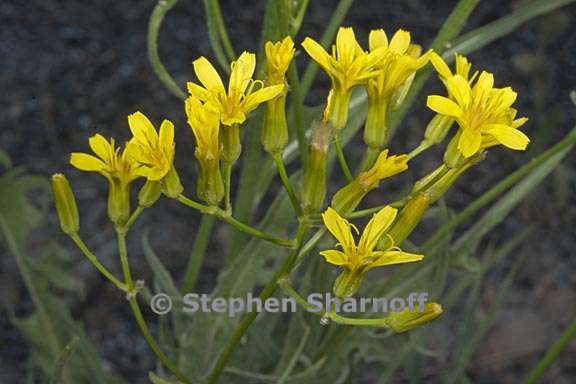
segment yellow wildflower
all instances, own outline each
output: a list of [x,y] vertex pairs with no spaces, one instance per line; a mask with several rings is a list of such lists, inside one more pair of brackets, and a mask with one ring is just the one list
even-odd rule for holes
[[308,37],[303,41],[302,46],[311,57],[321,66],[331,79],[333,92],[331,102],[327,105],[331,110],[327,113],[332,124],[335,129],[341,129],[346,125],[349,104],[352,88],[361,84],[365,84],[368,79],[376,75],[373,68],[384,58],[385,48],[378,49],[366,53],[357,42],[352,28],[341,27],[337,33],[336,42],[332,47],[332,55],[328,54],[320,44]]
[[374,99],[385,105],[393,95],[393,94],[399,90],[414,73],[428,63],[431,51],[420,56],[421,47],[410,43],[411,38],[409,32],[401,29],[396,32],[389,43],[384,30],[379,29],[370,31],[369,40],[369,46],[371,53],[384,48],[384,57],[377,66],[377,75],[369,80],[366,87],[369,100]]
[[218,111],[209,104],[204,104],[196,97],[192,95],[188,97],[185,103],[185,108],[188,122],[193,132],[196,142],[195,154],[199,158],[210,160],[218,160],[220,156],[219,136],[220,118]]
[[268,75],[267,80],[267,85],[280,84],[284,84],[284,77],[294,56],[295,52],[293,40],[290,36],[286,36],[283,40],[274,43],[270,41],[266,42],[265,46],[265,50],[267,61],[267,71]]
[[471,82],[477,77],[478,73],[476,70],[471,76],[470,74],[471,68],[471,64],[468,59],[464,56],[459,54],[455,54],[455,73],[452,73],[449,67],[446,63],[441,56],[434,52],[430,53],[430,61],[438,73],[441,80],[445,81],[449,78],[455,75],[459,75]]
[[[236,61],[231,64],[231,73],[227,91],[224,86],[222,80],[213,66],[205,57],[201,57],[193,62],[194,70],[202,86],[191,82],[187,82],[188,92],[204,102],[211,102],[219,111],[222,124],[227,125],[242,124],[246,119],[246,115],[261,103],[276,97],[284,90],[284,85],[263,86],[261,81],[256,81],[252,79],[256,63],[255,54],[247,52],[243,52]],[[257,84],[261,85],[260,89],[255,89]]]
[[454,118],[460,128],[457,137],[457,149],[465,158],[469,158],[482,149],[493,145],[500,144],[515,150],[525,150],[530,140],[524,133],[517,129],[528,120],[524,118],[516,119],[516,110],[511,107],[518,95],[510,87],[502,88],[494,88],[494,79],[492,73],[482,72],[472,86],[466,78],[458,74],[445,79],[445,84],[451,98],[435,95],[428,96],[427,106],[437,113]]
[[158,133],[150,121],[142,112],[136,112],[128,116],[128,121],[133,137],[126,146],[131,147],[131,149],[134,159],[142,166],[138,168],[139,175],[144,177],[151,181],[159,181],[167,174],[173,165],[175,149],[174,138],[174,124],[168,120],[163,120]]
[[384,179],[395,175],[408,169],[409,156],[405,155],[398,155],[388,156],[388,150],[385,150],[380,153],[373,166],[368,170],[359,174],[354,180],[336,192],[332,200],[332,206],[339,212],[345,215],[351,212],[357,207],[368,192],[378,187],[380,181]]
[[72,153],[70,161],[71,165],[82,171],[92,171],[97,172],[104,176],[109,182],[108,214],[111,220],[117,224],[121,224],[127,220],[130,210],[130,202],[129,187],[130,183],[141,175],[139,169],[141,166],[135,160],[132,152],[134,147],[128,145],[122,152],[115,145],[114,139],[107,140],[98,133],[89,139],[89,145],[96,156],[84,153]]
[[335,283],[334,290],[339,297],[352,296],[358,288],[365,272],[375,267],[389,265],[419,261],[423,259],[423,255],[404,252],[393,244],[386,250],[375,250],[377,243],[386,233],[397,216],[397,209],[386,206],[373,216],[365,228],[357,245],[352,231],[358,232],[356,227],[343,218],[333,209],[329,207],[322,215],[325,226],[337,240],[341,250],[334,249],[326,250],[320,252],[327,262],[344,268],[343,272]]
[[211,205],[217,205],[224,196],[224,188],[219,164],[220,156],[220,146],[219,139],[220,117],[217,109],[215,109],[210,103],[203,104],[196,96],[190,95],[185,103],[186,112],[189,124],[195,137],[196,143],[195,155],[199,164],[199,176],[197,184],[197,193],[200,198]]

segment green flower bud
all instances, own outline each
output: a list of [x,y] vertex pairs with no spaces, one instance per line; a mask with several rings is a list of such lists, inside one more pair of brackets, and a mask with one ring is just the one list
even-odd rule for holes
[[426,324],[440,316],[443,311],[440,304],[434,302],[430,303],[426,303],[422,312],[417,307],[412,310],[407,308],[399,312],[391,312],[385,319],[386,325],[398,333],[407,331]]
[[52,189],[57,212],[59,219],[62,231],[69,235],[78,232],[79,228],[79,217],[75,198],[67,178],[62,174],[54,174],[52,177]]
[[147,208],[153,205],[160,197],[162,193],[161,187],[161,183],[159,181],[155,181],[147,180],[140,190],[138,194],[138,203],[140,207]]
[[162,187],[162,191],[167,197],[172,198],[176,198],[181,195],[184,189],[180,181],[179,175],[174,167],[171,168],[164,178],[163,177],[161,185]]

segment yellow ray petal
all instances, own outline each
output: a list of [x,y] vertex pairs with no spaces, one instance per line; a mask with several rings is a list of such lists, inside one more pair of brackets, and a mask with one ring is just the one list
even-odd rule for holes
[[174,126],[172,122],[168,120],[164,120],[161,125],[159,131],[159,143],[161,147],[165,150],[169,150],[173,147],[174,143]]
[[410,32],[400,29],[393,34],[393,36],[390,42],[389,49],[397,53],[402,54],[407,50],[410,44]]
[[442,58],[442,57],[435,52],[430,53],[430,60],[432,64],[436,70],[442,78],[446,79],[452,76],[452,73],[449,67]]
[[105,162],[111,162],[111,159],[114,154],[114,149],[109,141],[105,139],[102,135],[96,134],[89,138],[89,145],[93,152],[101,159]]
[[212,65],[206,58],[202,56],[193,62],[193,66],[197,77],[204,87],[210,91],[222,92],[223,94],[225,91],[224,86],[221,79],[216,70]]
[[386,206],[373,216],[365,228],[360,239],[358,247],[358,253],[367,255],[372,252],[377,243],[382,236],[388,229],[394,220],[397,214],[397,209],[389,206]]
[[530,140],[523,132],[519,130],[509,126],[502,124],[491,124],[486,127],[486,132],[495,137],[498,142],[507,147],[516,150],[525,150]]
[[348,255],[354,254],[356,250],[355,242],[352,233],[352,226],[347,220],[343,218],[332,208],[328,207],[326,211],[322,215],[323,220],[326,227],[339,242],[344,252]]
[[480,132],[470,129],[462,129],[461,136],[458,143],[458,148],[464,157],[468,158],[477,153],[480,148],[481,142],[482,141]]
[[393,250],[395,251],[382,251],[374,252],[372,255],[378,257],[367,267],[370,269],[374,267],[398,264],[421,261],[425,255],[409,253],[401,251]]
[[255,55],[251,53],[245,51],[239,56],[238,60],[233,63],[230,78],[228,91],[230,96],[233,92],[244,93],[250,82],[255,69],[256,62]]
[[325,258],[326,262],[339,266],[345,265],[349,263],[348,259],[345,253],[342,252],[337,250],[325,250],[320,252],[320,256],[321,255]]
[[284,89],[284,84],[265,87],[260,89],[247,95],[244,101],[243,105],[243,109],[245,113],[247,113],[257,107],[261,103],[273,99],[278,96],[282,93]]
[[88,154],[82,153],[72,153],[70,159],[70,164],[76,168],[83,171],[102,171],[106,169],[106,164],[101,160],[94,156]]
[[155,128],[151,122],[142,112],[136,112],[128,116],[128,123],[131,131],[136,140],[142,143],[154,143],[158,141],[158,135]]
[[345,68],[351,65],[358,52],[359,47],[355,37],[354,30],[350,27],[340,27],[336,37],[336,42],[337,60],[342,63]]
[[452,76],[446,80],[446,88],[448,89],[448,93],[452,96],[461,107],[464,108],[469,105],[471,97],[471,90],[469,82],[460,75]]
[[324,49],[321,45],[312,39],[308,37],[306,37],[301,45],[311,58],[319,64],[327,73],[331,74],[333,70],[331,63],[332,58]]
[[376,30],[372,30],[369,35],[369,47],[370,51],[372,51],[380,47],[384,47],[388,48],[388,40],[385,31],[382,29],[378,29]]
[[211,94],[208,90],[204,88],[199,85],[192,82],[187,82],[187,89],[189,93],[199,99],[199,100],[206,101],[210,98]]
[[462,111],[459,105],[453,101],[445,97],[436,95],[431,95],[427,97],[427,106],[434,111],[442,115],[454,117],[458,117],[462,115]]

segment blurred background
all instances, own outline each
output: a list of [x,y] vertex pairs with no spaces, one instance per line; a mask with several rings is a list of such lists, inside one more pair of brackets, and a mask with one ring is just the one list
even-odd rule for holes
[[[143,383],[156,361],[134,323],[124,297],[106,283],[60,231],[45,184],[52,173],[65,172],[72,183],[79,205],[84,238],[106,265],[115,265],[114,233],[106,217],[106,183],[99,175],[81,174],[68,165],[70,151],[87,151],[87,138],[96,132],[122,140],[128,137],[126,116],[140,109],[156,123],[167,117],[177,125],[177,161],[185,187],[192,189],[194,177],[192,133],[186,123],[182,103],[165,89],[152,71],[147,58],[146,38],[149,15],[156,1],[96,1],[30,0],[25,2],[1,1],[0,7],[0,147],[14,167],[23,168],[27,178],[23,183],[6,171],[0,184],[0,207],[35,268],[47,273],[47,284],[70,309],[72,318],[82,322],[107,370],[125,378],[129,383]],[[572,154],[508,218],[483,240],[486,244],[502,242],[531,225],[535,228],[506,261],[490,272],[482,287],[479,309],[497,293],[497,286],[514,261],[519,268],[490,329],[482,340],[468,368],[469,377],[479,383],[517,383],[576,315],[576,157]],[[517,105],[520,115],[531,118],[524,129],[533,141],[525,153],[495,149],[450,191],[445,203],[456,211],[569,132],[576,122],[576,109],[568,95],[576,86],[576,5],[569,5],[525,24],[512,33],[469,56],[474,68],[494,72],[497,86],[511,85],[519,94]],[[25,383],[30,349],[22,334],[28,325],[17,322],[29,315],[33,307],[5,238],[0,245],[0,383]],[[353,26],[364,45],[369,29],[383,28],[390,34],[400,27],[409,30],[414,42],[428,46],[454,5],[454,1],[394,0],[355,1],[343,24]],[[160,56],[179,85],[193,78],[191,62],[201,54],[213,59],[206,28],[204,11],[200,1],[181,1],[167,16],[159,38]],[[163,199],[138,222],[136,231],[150,230],[150,241],[177,280],[181,278],[198,224],[198,215]],[[235,51],[257,50],[265,1],[220,1]],[[438,80],[431,79],[397,132],[390,149],[399,154],[416,147],[432,114],[425,106],[425,94],[444,90]],[[200,281],[200,291],[210,291],[228,245],[229,228],[219,227],[212,238]],[[336,1],[316,0],[311,2],[297,42],[305,36],[320,37]],[[516,5],[513,1],[483,0],[473,12],[463,33],[509,14]],[[576,344],[572,343],[548,372],[546,383],[576,383]],[[139,259],[141,244],[136,237],[130,242],[134,275],[147,281],[150,277],[149,267]],[[422,176],[442,159],[440,147],[419,158],[413,176]],[[325,75],[320,74],[305,104],[322,104],[329,86]],[[362,156],[361,138],[359,134],[346,149],[356,161]],[[449,367],[440,360],[427,368],[432,372],[443,372]],[[369,196],[375,204],[383,198],[377,190]],[[407,380],[400,370],[394,380],[399,383]],[[301,64],[307,60],[302,53],[297,61]],[[360,382],[372,383],[369,376]]]

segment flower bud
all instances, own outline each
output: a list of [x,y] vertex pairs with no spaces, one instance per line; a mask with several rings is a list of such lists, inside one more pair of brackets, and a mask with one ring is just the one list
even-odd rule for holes
[[440,316],[443,311],[440,304],[433,302],[431,303],[426,303],[423,311],[420,311],[418,307],[413,308],[413,310],[406,308],[402,311],[398,312],[391,312],[385,319],[386,325],[398,333],[407,331],[426,324]]
[[184,189],[180,181],[179,175],[174,167],[171,167],[169,171],[166,175],[162,180],[161,187],[162,187],[162,191],[167,197],[172,198],[176,198],[181,195]]
[[463,157],[458,148],[458,144],[460,137],[460,132],[451,139],[448,145],[444,155],[444,163],[447,167],[452,168],[457,168],[463,165],[467,160]]
[[140,207],[147,208],[153,205],[160,197],[162,193],[161,187],[161,183],[159,181],[155,181],[147,180],[140,190],[138,194],[138,203]]
[[395,245],[400,245],[412,232],[422,219],[430,204],[431,200],[430,196],[427,192],[422,192],[411,198],[399,213],[396,219],[387,233],[389,235],[381,238],[378,244],[378,249],[388,249]]
[[309,161],[305,170],[304,175],[302,191],[302,202],[305,213],[317,212],[323,205],[326,192],[326,185],[327,165],[329,146],[331,138],[331,128],[325,123],[318,123],[314,127],[310,144],[310,154]]
[[61,230],[67,234],[72,234],[78,232],[79,228],[79,217],[75,198],[67,178],[62,174],[54,174],[52,177],[52,189],[57,212],[59,218]]

